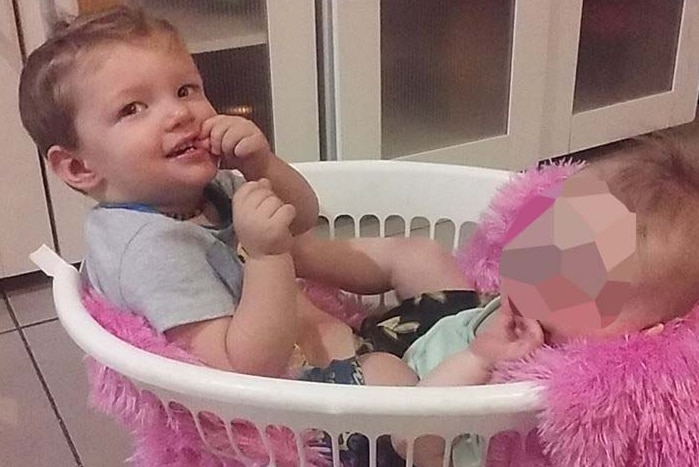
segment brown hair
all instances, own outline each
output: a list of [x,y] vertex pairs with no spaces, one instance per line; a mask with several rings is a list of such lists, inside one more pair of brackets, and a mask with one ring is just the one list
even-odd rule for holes
[[666,136],[652,135],[633,140],[618,155],[600,160],[601,165],[611,161],[616,166],[608,178],[609,185],[614,188],[630,210],[658,217],[670,223],[683,216],[685,211],[699,201],[699,161],[683,148],[677,140]]
[[54,27],[55,31],[47,41],[29,55],[21,73],[19,89],[19,106],[21,118],[24,126],[44,157],[52,145],[60,145],[74,150],[79,144],[74,124],[75,112],[75,98],[71,85],[71,76],[81,65],[86,53],[109,43],[139,43],[157,36],[165,37],[172,43],[184,45],[176,29],[167,21],[148,16],[142,9],[125,4],[105,11],[89,15],[80,16],[69,22],[60,22]]
[[610,189],[637,217],[637,231],[639,254],[642,258],[641,282],[666,299],[664,313],[672,317],[682,315],[699,300],[699,197],[699,160],[691,153],[683,148],[677,140],[666,136],[654,135],[633,140],[619,152],[592,162],[592,166],[598,166]]

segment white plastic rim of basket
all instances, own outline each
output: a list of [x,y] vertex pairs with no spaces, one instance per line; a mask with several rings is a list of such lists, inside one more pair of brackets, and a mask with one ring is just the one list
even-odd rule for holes
[[[540,409],[539,388],[529,383],[516,383],[483,387],[476,386],[465,388],[415,388],[329,385],[323,388],[336,390],[328,392],[329,397],[320,397],[319,393],[310,394],[306,388],[313,383],[275,379],[272,387],[268,378],[245,375],[178,362],[135,348],[105,331],[85,310],[78,292],[80,279],[77,270],[45,245],[38,249],[30,255],[32,261],[57,282],[53,294],[59,318],[78,345],[94,358],[125,375],[155,386],[168,382],[166,388],[188,394],[194,389],[201,396],[221,401],[246,399],[259,401],[262,407],[278,404],[281,409],[293,403],[295,407],[332,413],[398,413],[402,415],[438,415],[442,412],[451,415],[461,410],[472,415]],[[427,399],[440,400],[434,404],[415,404],[416,390]],[[180,375],[176,378],[170,377],[175,369]],[[235,398],[229,398],[231,389],[235,389]],[[401,400],[411,400],[409,405],[397,402]],[[284,393],[284,400],[279,400],[280,391]],[[373,397],[366,399],[368,389]],[[400,397],[405,390],[405,397]]]
[[479,416],[541,410],[543,406],[540,387],[531,383],[514,383],[484,386],[456,387],[393,387],[334,385],[324,385],[323,390],[309,391],[309,386],[318,383],[267,378],[240,374],[178,362],[138,349],[110,334],[94,320],[83,306],[80,296],[80,276],[77,270],[65,261],[45,244],[30,255],[31,260],[54,280],[53,295],[59,319],[70,336],[82,350],[100,362],[130,378],[175,392],[224,402],[241,403],[282,410],[291,407],[297,410],[334,414],[379,414],[409,416]]

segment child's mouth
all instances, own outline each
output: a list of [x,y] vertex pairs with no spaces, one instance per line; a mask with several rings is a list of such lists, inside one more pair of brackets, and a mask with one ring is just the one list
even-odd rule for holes
[[181,145],[176,148],[167,155],[166,158],[175,158],[192,152],[198,149],[193,142],[189,142]]

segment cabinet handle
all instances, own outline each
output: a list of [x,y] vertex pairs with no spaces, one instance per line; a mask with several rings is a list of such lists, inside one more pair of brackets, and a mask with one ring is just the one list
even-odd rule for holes
[[250,119],[254,113],[254,106],[246,104],[241,105],[233,105],[225,108],[224,111],[225,114],[244,117]]

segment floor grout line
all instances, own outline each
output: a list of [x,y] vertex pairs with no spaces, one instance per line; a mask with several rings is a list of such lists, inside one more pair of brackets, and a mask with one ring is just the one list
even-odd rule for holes
[[[12,322],[13,327],[6,329],[0,331],[0,335],[1,335],[17,331],[20,329],[28,329],[36,326],[53,322],[58,321],[58,317],[46,318],[35,321],[30,323],[24,324],[20,324],[19,321],[9,305],[6,305],[7,310],[9,315]],[[0,300],[0,303],[4,302],[7,303],[7,300]]]
[[17,329],[17,330],[22,329],[27,329],[40,325],[53,322],[58,321],[58,317],[54,317],[52,318],[47,318],[34,322],[26,324],[20,325]]
[[52,321],[54,318],[45,321],[31,324],[23,327],[20,325],[14,310],[6,294],[3,291],[2,297],[9,311],[10,317],[14,324],[16,329],[12,330],[17,332],[24,346],[34,370],[47,397],[50,405],[59,424],[61,430],[78,467],[83,467],[82,461],[65,423],[61,415],[56,402],[44,377],[37,360],[30,347],[29,342],[23,330],[37,324]]
[[78,467],[83,467],[82,461],[65,423],[61,415],[56,402],[44,377],[41,371],[35,356],[31,349],[23,328],[16,329],[17,330],[28,354],[33,367],[48,399],[51,407],[72,453]]
[[18,319],[17,318],[12,307],[8,296],[4,290],[0,290],[0,294],[2,294],[2,299],[8,312],[10,318],[15,328],[8,330],[9,331],[16,331],[19,327]]

